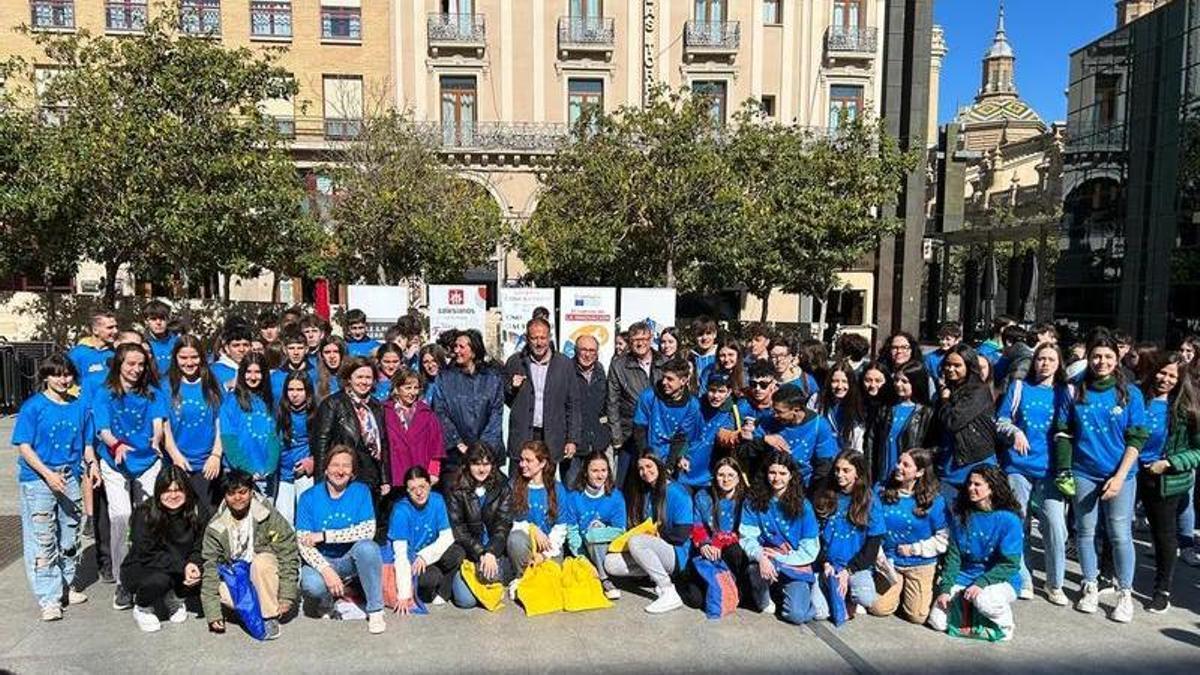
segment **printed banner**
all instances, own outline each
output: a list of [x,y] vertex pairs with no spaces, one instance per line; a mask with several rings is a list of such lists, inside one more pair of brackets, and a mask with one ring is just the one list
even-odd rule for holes
[[621,330],[627,330],[633,324],[640,321],[648,323],[652,331],[654,348],[658,349],[658,338],[664,328],[675,326],[676,308],[676,290],[671,288],[621,288]]
[[593,335],[599,343],[599,358],[604,365],[610,363],[615,349],[615,323],[616,289],[609,287],[565,287],[560,289],[560,349],[567,357],[574,357],[575,342],[581,335]]
[[367,315],[368,333],[373,339],[382,339],[388,328],[395,324],[398,318],[408,313],[408,286],[351,285],[347,288],[348,309],[361,309]]
[[499,293],[499,302],[502,314],[501,325],[501,344],[504,360],[524,347],[526,324],[532,317],[534,311],[540,307],[550,310],[551,338],[552,342],[556,333],[554,329],[554,308],[555,292],[553,288],[500,288]]
[[428,306],[430,329],[430,339],[435,341],[441,333],[450,330],[463,330],[474,329],[484,333],[486,322],[487,298],[487,287],[482,285],[428,285]]

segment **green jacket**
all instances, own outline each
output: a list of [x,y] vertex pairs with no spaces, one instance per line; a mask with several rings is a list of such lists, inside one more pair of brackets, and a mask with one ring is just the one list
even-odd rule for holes
[[1170,467],[1160,478],[1158,482],[1161,497],[1168,498],[1187,493],[1191,488],[1195,478],[1196,469],[1200,466],[1200,423],[1196,429],[1191,429],[1185,416],[1177,415],[1169,426],[1168,436],[1164,448],[1164,457],[1170,463]]
[[[279,600],[295,605],[298,591],[299,556],[295,530],[268,500],[256,494],[251,503],[249,517],[254,520],[253,539],[253,549],[255,553],[273,553],[277,559],[279,578]],[[210,521],[204,533],[202,551],[204,566],[201,600],[204,614],[210,621],[222,616],[221,611],[219,565],[231,563],[232,546],[229,535],[233,520],[227,506],[222,502],[216,514]]]

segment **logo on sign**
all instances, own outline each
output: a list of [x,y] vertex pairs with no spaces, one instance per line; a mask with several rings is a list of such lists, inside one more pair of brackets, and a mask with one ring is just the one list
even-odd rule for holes
[[448,304],[453,305],[463,305],[465,299],[463,290],[459,289],[451,289],[448,293]]

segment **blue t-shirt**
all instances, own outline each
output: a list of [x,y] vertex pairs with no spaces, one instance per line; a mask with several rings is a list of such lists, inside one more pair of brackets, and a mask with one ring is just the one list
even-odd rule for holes
[[876,495],[882,513],[885,532],[882,547],[887,557],[892,560],[894,565],[901,568],[922,566],[937,563],[937,556],[927,558],[915,556],[900,556],[896,549],[902,544],[910,545],[934,537],[939,530],[947,529],[949,516],[946,503],[942,495],[936,495],[927,513],[923,516],[915,516],[916,500],[912,495],[901,495],[895,504],[888,504],[882,500],[883,488],[879,486]]
[[838,444],[828,421],[821,415],[808,413],[805,420],[799,424],[785,425],[776,418],[772,418],[766,428],[766,435],[780,435],[788,444],[791,455],[800,466],[802,479],[806,485],[810,482],[815,459],[831,460],[838,454]]
[[154,420],[165,420],[168,414],[166,399],[152,391],[148,397],[130,392],[115,396],[107,387],[102,386],[95,391],[92,401],[92,411],[96,433],[107,429],[118,439],[130,447],[125,456],[124,464],[117,465],[110,449],[103,443],[98,443],[102,459],[111,467],[133,477],[139,476],[153,465],[159,457],[152,445]]
[[737,515],[739,500],[724,498],[718,500],[716,519],[714,520],[712,491],[705,489],[697,491],[694,498],[693,522],[704,524],[710,533],[725,532],[731,532],[736,533],[738,530]]
[[275,420],[270,408],[260,396],[249,396],[250,410],[246,411],[241,408],[236,395],[230,394],[224,398],[219,414],[224,458],[227,465],[262,477],[274,475],[278,471],[282,446]]
[[716,363],[718,349],[713,349],[712,353],[703,355],[693,351],[689,354],[692,361],[694,373],[698,376],[697,380],[700,385],[700,392],[707,390],[707,376],[711,375],[712,368]]
[[[286,377],[291,371],[283,369],[276,369],[271,371],[270,378],[272,397],[272,401],[279,401],[283,400],[285,393],[283,388]],[[311,370],[305,370],[310,383],[315,391],[316,385],[315,376]]]
[[[30,445],[40,460],[50,469],[68,468],[72,476],[79,477],[85,440],[87,412],[85,404],[78,398],[61,403],[53,401],[43,392],[39,392],[25,401],[20,408],[11,439],[12,446]],[[43,480],[18,452],[19,483]]]
[[[1023,527],[1021,518],[1015,513],[1005,510],[986,512],[972,512],[968,517],[965,526],[956,518],[950,518],[950,528],[952,540],[958,549],[960,557],[960,568],[954,584],[968,588],[980,576],[1004,558],[1019,558],[1023,553]],[[1015,572],[1009,582],[1015,590],[1020,591],[1021,581],[1019,572]]]
[[172,353],[179,340],[178,334],[167,331],[162,339],[157,338],[152,335],[148,335],[147,338],[153,356],[160,374],[165,375],[169,369]]
[[237,367],[231,365],[218,360],[209,365],[209,369],[222,387],[228,389],[232,389],[236,382],[238,371]]
[[595,523],[602,527],[627,528],[627,515],[624,497],[619,490],[613,490],[610,494],[597,496],[588,495],[585,491],[571,491],[567,493],[567,510],[559,515],[560,521],[576,527],[584,533]]
[[203,386],[199,381],[193,382],[181,381],[179,388],[179,400],[177,404],[172,394],[169,382],[163,382],[160,386],[158,395],[163,401],[167,410],[167,418],[176,445],[194,471],[199,471],[212,452],[216,436],[216,425],[219,409],[212,406],[204,395]]
[[554,518],[550,517],[547,491],[544,486],[527,485],[528,510],[523,513],[517,514],[515,503],[513,516],[515,521],[524,521],[534,524],[543,534],[548,534],[557,523],[563,521],[564,512],[568,505],[567,491],[563,487],[561,483],[555,482],[556,514]]
[[823,520],[821,535],[821,542],[826,554],[826,560],[838,568],[845,568],[860,551],[869,537],[885,535],[885,523],[879,500],[872,495],[868,515],[868,521],[865,527],[859,526],[850,521],[849,514],[851,503],[851,496],[846,494],[837,494],[837,506],[834,512]]
[[351,357],[372,357],[373,353],[382,343],[379,341],[369,338],[365,338],[357,341],[349,339],[346,340],[347,355]]
[[386,379],[380,379],[375,384],[372,391],[372,397],[376,400],[381,402],[385,401],[390,397],[392,390],[392,384],[390,380]]
[[86,376],[95,373],[107,374],[109,367],[109,363],[115,352],[110,347],[97,348],[81,343],[71,348],[67,354],[68,359],[72,361],[78,372],[78,379],[81,383]]
[[[1029,451],[1024,455],[1017,453],[1010,445],[1001,449],[1000,462],[1008,474],[1020,474],[1032,479],[1043,479],[1050,473],[1051,453],[1059,415],[1064,414],[1069,403],[1066,387],[1034,385],[1024,381],[1014,381],[1009,386],[998,408],[998,418],[1009,420],[1022,430],[1029,442]],[[1020,390],[1020,399],[1015,413],[1012,407],[1018,386]]]
[[766,434],[765,430],[772,422],[774,418],[774,411],[772,406],[768,405],[764,408],[755,408],[752,403],[748,398],[743,398],[738,400],[737,405],[740,420],[744,421],[747,417],[755,419],[755,428],[753,434],[753,439],[762,439]]
[[762,546],[777,548],[785,544],[794,549],[798,549],[803,541],[819,538],[820,530],[813,508],[806,498],[804,502],[803,513],[795,518],[788,518],[781,508],[776,497],[772,497],[766,511],[757,511],[748,503],[743,516],[743,522],[758,527],[760,531],[759,542]]
[[1139,454],[1139,462],[1144,466],[1164,458],[1164,453],[1168,429],[1169,410],[1168,401],[1164,398],[1155,397],[1149,401],[1146,409],[1145,424],[1149,433],[1147,441]]
[[916,408],[916,404],[908,401],[895,404],[892,409],[892,420],[885,446],[885,454],[883,472],[878,478],[885,482],[895,469],[900,453],[908,448],[900,449],[901,440],[904,431]]
[[[366,484],[359,482],[351,482],[339,498],[335,499],[330,495],[327,483],[323,481],[301,494],[296,513],[295,529],[299,532],[319,532],[344,529],[375,518],[373,502],[370,490]],[[354,543],[332,543],[322,542],[315,547],[327,559],[341,558],[349,552]]]
[[410,564],[415,561],[420,550],[433,543],[438,537],[441,531],[451,529],[446,505],[442,496],[435,492],[431,492],[424,507],[417,507],[407,498],[397,501],[392,510],[388,530],[389,545],[384,549],[385,562],[392,562],[394,558],[391,543],[401,541],[407,542],[407,553]]
[[994,366],[1002,355],[1002,349],[1000,345],[993,340],[989,340],[980,344],[977,350],[977,354],[985,358]]
[[924,358],[926,369],[930,375],[936,380],[940,373],[940,366],[947,353],[940,349],[936,349],[926,354]]
[[673,439],[679,434],[689,450],[695,445],[699,438],[703,425],[698,400],[690,394],[685,394],[686,398],[680,405],[667,404],[657,393],[654,387],[648,387],[641,393],[633,418],[634,425],[645,427],[647,445],[663,460],[667,462]]
[[689,471],[680,474],[678,481],[692,489],[706,487],[712,483],[713,477],[711,469],[714,449],[717,441],[717,434],[722,429],[737,430],[732,408],[714,409],[705,401],[700,407],[702,426],[697,440],[689,447]]
[[291,426],[291,441],[284,446],[280,461],[280,480],[286,482],[293,482],[295,478],[294,467],[296,463],[311,456],[308,433],[308,414],[303,411],[292,411],[289,413]]
[[[666,488],[666,497],[664,506],[665,514],[654,514],[652,494],[643,495],[642,519],[654,518],[660,525],[660,529],[671,528],[682,525],[690,527],[693,523],[693,507],[691,497],[687,489],[678,483],[674,482],[668,482]],[[690,537],[681,544],[674,545],[676,556],[676,570],[682,570],[689,556],[690,545]]]
[[[1087,390],[1084,403],[1072,399],[1070,407],[1070,428],[1074,434],[1073,471],[1076,475],[1095,482],[1105,482],[1118,468],[1127,446],[1125,434],[1131,427],[1145,427],[1146,407],[1140,389],[1129,385],[1126,389],[1128,396],[1125,406],[1119,403],[1115,386],[1105,391]],[[1130,468],[1127,479],[1136,473],[1137,461]]]

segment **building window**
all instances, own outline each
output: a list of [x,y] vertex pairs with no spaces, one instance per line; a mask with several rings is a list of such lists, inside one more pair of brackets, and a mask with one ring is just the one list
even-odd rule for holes
[[834,0],[833,5],[833,27],[844,29],[857,29],[862,23],[863,4],[861,0]]
[[60,66],[35,66],[34,80],[39,119],[42,123],[54,125],[62,121],[67,112],[68,107],[60,95],[51,93],[53,81],[63,70]]
[[600,19],[603,15],[603,4],[602,0],[569,0],[569,16],[573,18],[588,19]]
[[31,24],[34,29],[73,29],[75,25],[74,0],[31,0]]
[[715,124],[722,125],[726,122],[727,96],[727,83],[723,81],[697,81],[692,84],[692,94],[708,99],[710,116]]
[[220,0],[181,0],[181,29],[184,33],[196,35],[219,35],[221,27],[220,14]]
[[726,4],[726,0],[694,0],[694,20],[698,22],[715,23],[719,24],[728,20],[728,16]]
[[283,138],[295,138],[295,106],[291,98],[274,98],[261,101],[258,107],[262,113],[273,121],[277,131]]
[[1107,128],[1112,126],[1119,120],[1120,75],[1107,73],[1097,74],[1095,82],[1095,97],[1096,101],[1095,116],[1096,128]]
[[357,7],[342,7],[322,6],[321,11],[321,31],[322,39],[333,40],[349,40],[354,41],[361,40],[361,9]]
[[444,144],[453,147],[468,147],[473,144],[475,135],[477,118],[477,100],[476,81],[474,77],[444,76],[441,80],[441,114]]
[[568,84],[568,118],[569,126],[573,129],[585,110],[592,109],[598,112],[603,112],[603,80],[595,79],[569,79]]
[[144,29],[147,19],[147,6],[145,0],[107,0],[105,5],[106,13],[106,30],[119,32],[126,31],[140,31]]
[[775,95],[762,95],[760,102],[760,109],[764,116],[770,118],[774,118],[776,115],[776,99]]
[[782,9],[783,0],[763,0],[763,20],[764,24],[783,24],[783,14]]
[[361,76],[326,75],[323,79],[325,134],[326,138],[332,140],[343,140],[357,137],[361,130],[363,115],[363,82]]
[[863,87],[852,85],[831,85],[830,90],[830,104],[828,126],[835,129],[841,125],[843,110],[845,113],[845,120],[848,122],[856,119],[863,109]]
[[292,37],[292,11],[290,2],[253,1],[250,6],[251,18],[251,35],[257,37]]

